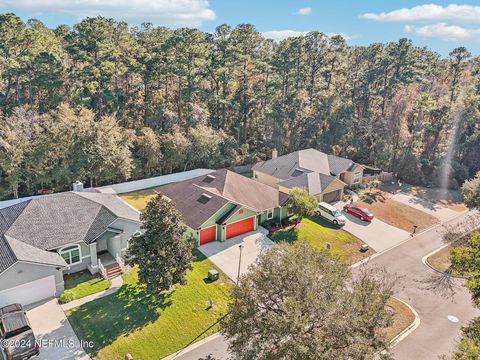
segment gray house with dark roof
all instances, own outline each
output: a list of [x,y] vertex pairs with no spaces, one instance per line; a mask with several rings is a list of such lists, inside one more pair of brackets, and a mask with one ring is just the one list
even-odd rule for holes
[[363,166],[356,163],[351,160],[332,155],[327,154],[311,148],[294,152],[277,157],[275,150],[272,154],[272,159],[260,162],[253,166],[254,178],[263,183],[279,189],[281,191],[286,192],[290,189],[296,187],[302,188],[306,190],[320,201],[331,202],[341,200],[345,186],[351,187],[361,183],[363,175]]
[[257,229],[258,225],[266,221],[279,221],[288,216],[288,209],[286,205],[288,195],[259,182],[225,169],[221,169],[206,175],[183,181],[169,184],[160,187],[155,190],[161,193],[174,202],[181,214],[191,236],[201,245],[214,241],[224,241],[234,237]]
[[99,272],[105,277],[111,277],[122,273],[123,259],[129,238],[140,228],[139,212],[115,195],[84,192],[67,192],[27,200],[0,210],[0,306],[13,302],[19,302],[25,305],[48,297],[57,296],[63,292],[63,274],[86,270],[95,273]]

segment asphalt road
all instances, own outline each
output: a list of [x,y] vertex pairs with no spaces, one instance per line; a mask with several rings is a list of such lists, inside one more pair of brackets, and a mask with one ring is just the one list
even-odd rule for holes
[[[423,264],[422,258],[443,245],[441,233],[443,229],[441,226],[429,230],[369,260],[369,264],[386,267],[390,273],[395,274],[399,277],[398,283],[395,289],[395,296],[409,303],[417,312],[420,318],[420,324],[415,330],[392,349],[395,359],[400,360],[420,359],[425,360],[437,360],[439,355],[446,354],[452,351],[460,335],[460,328],[474,317],[480,315],[480,311],[472,306],[470,294],[462,285],[462,281],[441,275]],[[227,344],[223,337],[219,336],[191,350],[187,349],[174,358],[180,360],[216,359],[221,360],[228,359]],[[467,214],[450,221],[450,223],[460,222]],[[459,322],[453,322],[448,319],[452,314]]]

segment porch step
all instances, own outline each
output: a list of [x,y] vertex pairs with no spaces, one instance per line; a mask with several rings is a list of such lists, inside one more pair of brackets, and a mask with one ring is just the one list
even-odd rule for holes
[[105,267],[107,276],[106,276],[109,280],[118,276],[122,274],[122,272],[120,266],[117,264],[112,264]]

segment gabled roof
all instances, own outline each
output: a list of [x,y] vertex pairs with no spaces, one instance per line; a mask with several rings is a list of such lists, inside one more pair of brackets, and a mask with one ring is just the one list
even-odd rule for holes
[[5,238],[9,245],[17,260],[18,261],[50,265],[55,266],[64,267],[68,266],[62,257],[58,253],[49,251],[45,251],[12,238],[5,234]]
[[330,172],[333,175],[337,175],[345,171],[350,171],[358,165],[359,164],[357,164],[351,160],[333,155],[328,155],[328,160],[329,164]]
[[334,176],[326,175],[314,172],[310,172],[300,176],[291,178],[287,180],[278,183],[278,185],[290,188],[298,187],[306,190],[312,195],[317,195],[323,192],[333,181],[338,179]]
[[[228,203],[246,207],[256,212],[261,212],[271,208],[279,207],[285,200],[280,194],[278,190],[266,185],[228,170],[222,169],[209,174],[184,181],[170,184],[159,187],[157,191],[164,194],[173,201],[180,212],[182,213],[185,223],[192,228],[198,228]],[[202,200],[202,196],[206,201]]]
[[351,160],[332,155],[328,155],[315,149],[311,148],[297,151],[272,159],[260,162],[253,166],[253,170],[267,174],[282,180],[286,180],[312,172],[330,176],[331,175],[337,175],[344,171],[348,171],[354,168],[357,164]]
[[28,261],[50,265],[67,266],[58,254],[46,251],[81,241],[88,243],[94,242],[96,238],[106,231],[109,225],[119,218],[123,218],[133,221],[139,221],[139,213],[114,195],[104,194],[66,192],[30,199],[12,206],[0,209],[0,273],[9,267],[17,261]]

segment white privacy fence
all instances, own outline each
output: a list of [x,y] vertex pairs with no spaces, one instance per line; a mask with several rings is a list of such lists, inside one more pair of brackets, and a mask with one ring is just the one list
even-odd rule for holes
[[178,182],[194,178],[200,176],[208,174],[214,171],[209,169],[196,169],[192,170],[155,177],[116,184],[95,188],[99,191],[106,193],[115,193],[119,194],[134,191],[151,188],[167,184],[169,183]]
[[[83,190],[86,192],[94,192],[96,191],[104,193],[123,193],[156,187],[170,183],[191,179],[196,177],[208,174],[214,171],[209,169],[195,169],[193,170],[144,179],[115,184],[96,188],[87,188]],[[34,196],[24,197],[10,200],[0,201],[0,209],[32,199],[50,195],[38,195]]]

